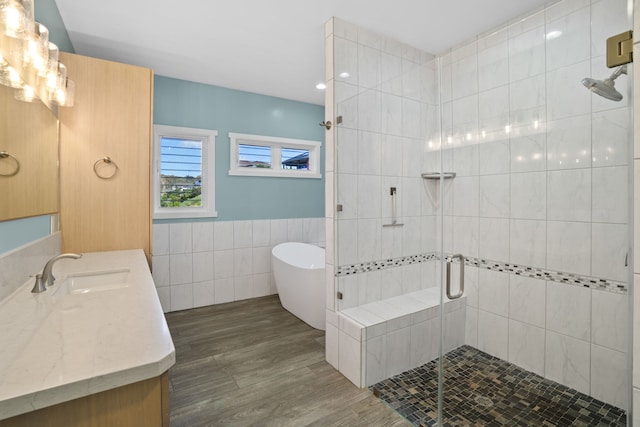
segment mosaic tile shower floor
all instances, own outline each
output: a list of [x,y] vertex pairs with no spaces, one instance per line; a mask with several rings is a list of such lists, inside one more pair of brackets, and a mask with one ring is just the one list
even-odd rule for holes
[[[445,355],[445,383],[443,417],[445,426],[626,426],[626,415],[622,410],[518,367],[500,359],[493,357],[470,346],[463,346]],[[416,426],[436,426],[437,412],[438,369],[437,360],[385,380],[370,387],[382,400]]]

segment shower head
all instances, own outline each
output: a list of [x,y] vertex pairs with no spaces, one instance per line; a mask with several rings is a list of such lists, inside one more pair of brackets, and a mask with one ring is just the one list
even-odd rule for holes
[[627,74],[627,68],[625,64],[615,70],[610,77],[603,80],[598,80],[591,78],[585,78],[581,81],[583,85],[593,92],[601,96],[614,101],[619,101],[623,99],[623,95],[615,89],[614,80],[622,74]]

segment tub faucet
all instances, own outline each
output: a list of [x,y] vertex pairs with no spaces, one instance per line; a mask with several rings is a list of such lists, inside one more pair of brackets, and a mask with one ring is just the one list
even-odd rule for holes
[[43,270],[42,274],[37,274],[35,280],[34,286],[31,291],[33,293],[39,293],[45,291],[47,285],[50,286],[54,284],[55,278],[52,272],[53,265],[57,261],[65,258],[78,259],[82,257],[82,254],[69,253],[61,254],[50,259],[46,264]]

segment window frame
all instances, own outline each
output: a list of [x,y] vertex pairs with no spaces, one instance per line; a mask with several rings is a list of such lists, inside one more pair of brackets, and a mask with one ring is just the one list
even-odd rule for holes
[[[251,176],[274,177],[304,178],[321,179],[322,175],[320,169],[320,150],[322,143],[318,141],[296,139],[237,133],[229,132],[230,148],[230,168],[228,174],[232,176]],[[268,146],[271,150],[271,168],[244,168],[238,166],[239,145]],[[300,169],[288,169],[274,168],[274,165],[281,166],[281,150],[287,148],[304,150],[309,152],[309,169],[304,170]]]
[[[218,217],[215,208],[215,141],[217,134],[216,130],[160,125],[154,125],[153,178],[153,219],[205,218]],[[161,141],[163,137],[181,139],[199,140],[202,144],[202,176],[201,181],[202,207],[161,207],[160,183],[161,167]]]

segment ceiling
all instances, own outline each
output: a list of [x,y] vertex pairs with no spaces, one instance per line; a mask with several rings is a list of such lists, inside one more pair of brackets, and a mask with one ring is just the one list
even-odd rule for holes
[[153,68],[155,74],[230,88],[316,104],[324,105],[324,94],[315,88],[315,84],[324,80],[324,23],[334,16],[432,53],[436,54],[545,4],[547,0],[250,0],[192,0],[184,1],[154,0],[55,0],[76,53],[121,62]]

